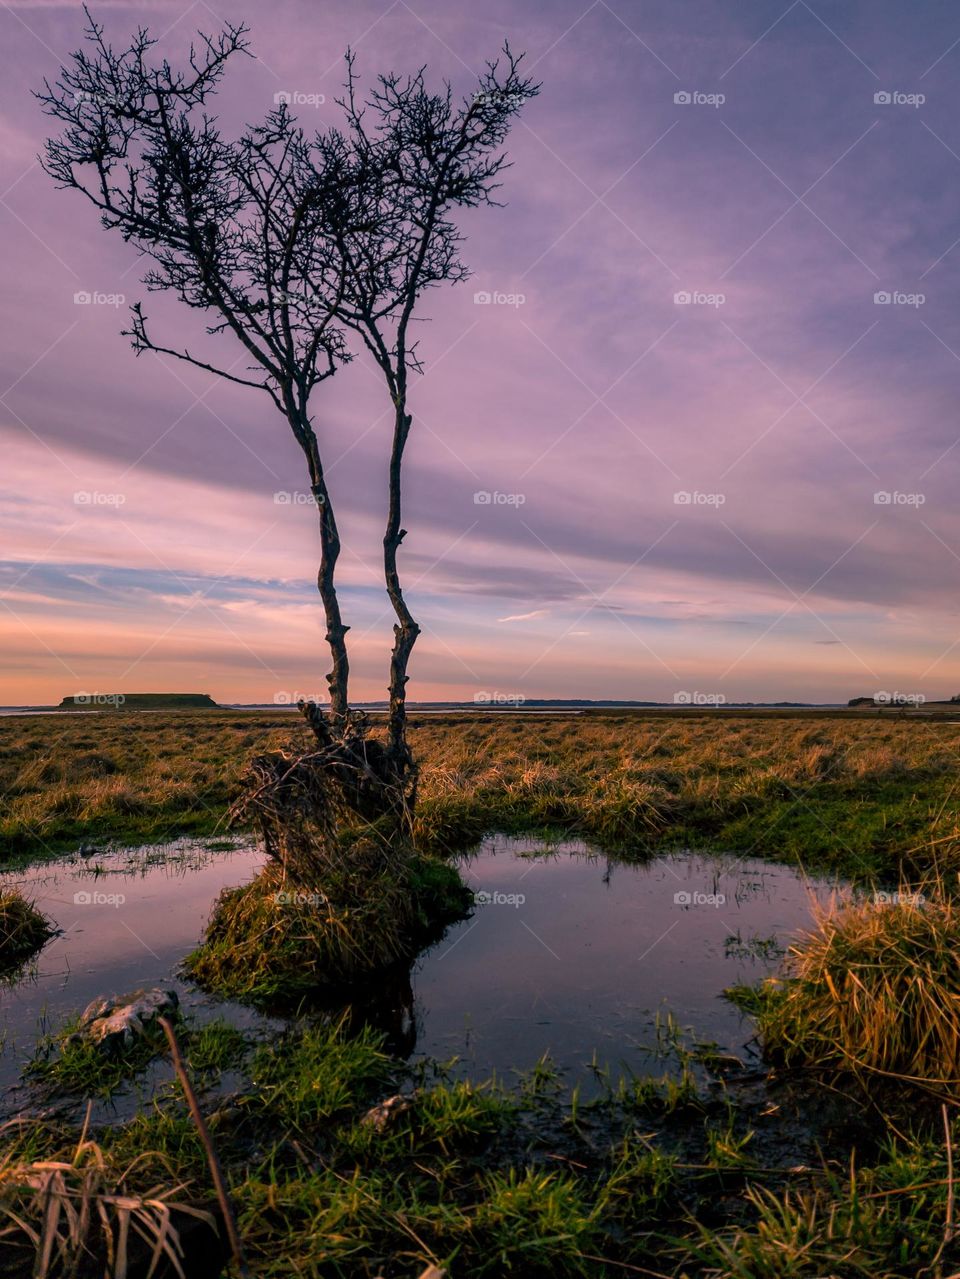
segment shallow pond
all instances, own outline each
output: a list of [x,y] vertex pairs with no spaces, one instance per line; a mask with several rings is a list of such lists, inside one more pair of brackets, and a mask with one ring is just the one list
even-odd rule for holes
[[[728,857],[678,852],[635,865],[593,853],[578,841],[544,847],[539,841],[493,837],[462,861],[462,874],[478,898],[475,912],[419,958],[410,973],[400,973],[376,992],[365,1011],[407,1055],[462,1059],[459,1069],[476,1077],[529,1068],[547,1051],[558,1065],[580,1076],[596,1051],[600,1063],[645,1071],[667,1012],[697,1040],[715,1042],[722,1051],[743,1055],[751,1025],[722,995],[723,988],[776,970],[782,945],[810,922],[814,900],[827,901],[835,885],[806,878],[790,867]],[[153,984],[176,985],[185,1010],[206,1018],[216,1010],[242,1025],[262,1020],[234,1005],[219,1005],[177,978],[182,957],[199,942],[213,902],[222,888],[247,882],[261,865],[263,855],[252,846],[217,850],[194,840],[161,847],[80,857],[0,876],[0,887],[17,885],[62,929],[16,983],[0,986],[0,1088],[14,1085],[40,1034],[59,1027],[95,997]]]

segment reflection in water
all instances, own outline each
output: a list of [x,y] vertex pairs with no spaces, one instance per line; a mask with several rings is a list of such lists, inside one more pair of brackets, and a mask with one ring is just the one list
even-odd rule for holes
[[[580,1072],[595,1052],[613,1068],[650,1069],[649,1047],[657,1038],[658,1017],[667,1009],[700,1039],[711,1039],[727,1052],[742,1052],[750,1027],[720,993],[735,981],[754,981],[777,966],[776,944],[809,923],[812,900],[828,898],[832,885],[806,879],[793,868],[696,854],[670,854],[636,865],[592,853],[578,841],[546,848],[538,841],[489,838],[460,867],[479,904],[471,917],[453,927],[413,965],[392,968],[343,1001],[326,1001],[323,1012],[381,1030],[395,1054],[459,1060],[458,1071],[477,1076],[529,1068],[547,1051],[559,1065]],[[217,852],[195,840],[165,847],[63,862],[0,877],[0,887],[17,884],[63,931],[44,948],[30,977],[0,992],[0,1087],[14,1083],[39,1034],[77,1014],[93,997],[161,983],[177,986],[185,1012],[202,1017],[223,1014],[239,1024],[263,1024],[257,1014],[209,998],[176,977],[182,957],[197,944],[220,890],[250,881],[264,861],[253,846]]]

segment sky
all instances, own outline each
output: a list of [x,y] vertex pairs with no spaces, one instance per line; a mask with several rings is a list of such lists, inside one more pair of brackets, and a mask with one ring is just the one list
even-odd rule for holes
[[[236,59],[217,102],[224,131],[232,136],[290,92],[307,127],[336,123],[345,47],[355,48],[362,77],[427,65],[429,82],[466,94],[506,36],[544,86],[512,131],[501,208],[472,211],[462,219],[472,280],[427,295],[418,314],[423,375],[412,386],[401,574],[422,634],[411,661],[409,697],[419,700],[550,697],[833,702],[881,692],[940,698],[960,692],[960,302],[960,9],[940,0],[591,0],[331,0],[108,2],[90,6],[115,45],[146,24],[176,62],[195,33],[246,19],[255,59]],[[32,96],[82,42],[81,6],[56,0],[0,2],[0,705],[52,703],[77,692],[199,691],[232,703],[323,697],[328,663],[316,585],[318,535],[299,448],[266,397],[160,355],[135,357],[121,331],[129,305],[143,297],[142,262],[76,193],[56,190],[35,159],[52,124]],[[341,590],[357,700],[384,697],[393,622],[380,571],[391,411],[379,374],[362,356],[317,389],[312,405],[342,536]],[[172,300],[149,298],[155,335],[230,364],[240,356],[228,338],[207,338]]]

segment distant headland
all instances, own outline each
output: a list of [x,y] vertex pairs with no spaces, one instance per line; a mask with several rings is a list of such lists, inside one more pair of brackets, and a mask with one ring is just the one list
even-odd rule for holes
[[209,695],[200,693],[140,693],[120,694],[81,693],[64,697],[56,709],[85,711],[110,709],[123,710],[137,710],[218,709],[218,704]]

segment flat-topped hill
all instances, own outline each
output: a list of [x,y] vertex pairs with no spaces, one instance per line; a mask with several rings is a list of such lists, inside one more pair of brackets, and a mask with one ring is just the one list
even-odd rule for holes
[[57,709],[74,710],[106,709],[135,710],[217,709],[218,705],[209,695],[197,693],[139,693],[121,694],[81,693],[63,698]]

